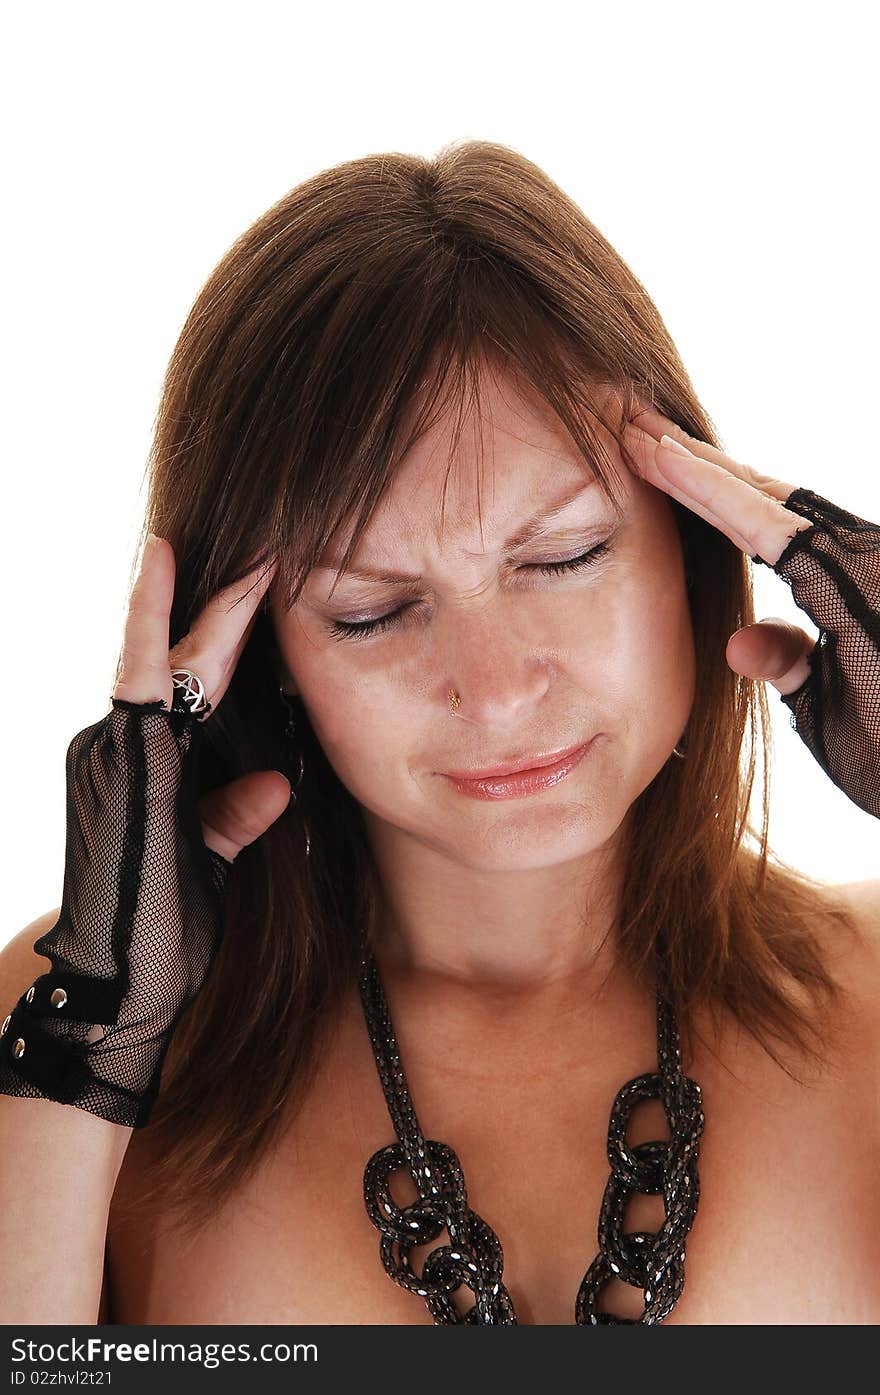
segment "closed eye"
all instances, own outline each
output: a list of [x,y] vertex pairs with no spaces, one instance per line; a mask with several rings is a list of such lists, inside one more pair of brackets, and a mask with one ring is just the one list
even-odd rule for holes
[[[335,639],[362,638],[371,636],[395,626],[398,620],[414,603],[410,602],[395,611],[377,618],[354,622],[334,620],[327,624],[328,631]],[[610,542],[606,540],[576,557],[560,561],[526,565],[524,570],[550,575],[575,572],[595,563],[610,550]]]

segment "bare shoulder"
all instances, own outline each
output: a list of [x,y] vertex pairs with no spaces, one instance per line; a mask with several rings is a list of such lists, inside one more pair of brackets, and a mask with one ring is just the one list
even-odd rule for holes
[[855,918],[860,938],[860,947],[865,957],[863,968],[873,968],[880,979],[880,879],[871,878],[834,886],[830,890],[844,899]]
[[34,942],[56,924],[61,908],[57,907],[37,917],[0,949],[0,1005],[5,1005],[5,1011],[9,1011],[11,1006],[37,978],[51,969],[51,961],[33,950]]
[[845,894],[867,923],[865,928],[872,932],[876,941],[880,941],[880,878],[870,878],[837,886],[835,890]]
[[853,938],[846,937],[839,945],[828,945],[834,953],[834,970],[853,1003],[858,1008],[867,1033],[867,1041],[874,1046],[874,1062],[880,1076],[880,879],[870,878],[829,887],[830,892],[844,901],[854,920],[856,933]]

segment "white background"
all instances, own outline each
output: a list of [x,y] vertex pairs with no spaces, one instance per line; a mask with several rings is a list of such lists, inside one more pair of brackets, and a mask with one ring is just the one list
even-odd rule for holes
[[[0,93],[5,141],[2,574],[4,663],[2,686],[2,942],[61,900],[64,847],[64,756],[72,735],[107,712],[143,499],[143,474],[163,370],[195,294],[234,238],[288,189],[322,168],[383,149],[431,154],[453,138],[501,140],[539,164],[574,198],[629,263],[658,306],[727,450],[766,472],[807,487],[872,520],[880,520],[876,406],[878,294],[876,53],[868,4],[553,3],[323,4],[248,3],[40,4],[5,11]],[[790,726],[788,711],[769,687],[776,732],[770,840],[780,855],[827,881],[851,881],[877,875],[880,825],[831,784]],[[756,569],[757,616],[785,615],[818,634],[781,580],[761,566]]]

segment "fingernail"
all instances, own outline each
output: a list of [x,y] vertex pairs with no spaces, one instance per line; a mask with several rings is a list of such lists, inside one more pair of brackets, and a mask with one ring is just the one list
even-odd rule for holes
[[668,435],[664,433],[660,439],[660,445],[674,453],[688,457],[692,457],[692,453],[679,442]]

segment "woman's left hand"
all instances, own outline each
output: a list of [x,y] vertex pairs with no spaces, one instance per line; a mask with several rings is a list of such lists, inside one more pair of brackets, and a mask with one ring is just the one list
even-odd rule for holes
[[[711,445],[691,436],[657,410],[644,407],[635,414],[624,434],[642,479],[663,490],[716,527],[750,557],[758,556],[773,566],[795,533],[810,526],[809,521],[785,508],[784,503],[796,486],[762,474]],[[736,631],[727,642],[726,658],[733,671],[747,677],[768,681],[783,695],[796,691],[810,675],[808,656],[816,641],[798,626],[778,617],[771,617]],[[684,449],[679,452],[659,440],[664,433]]]

